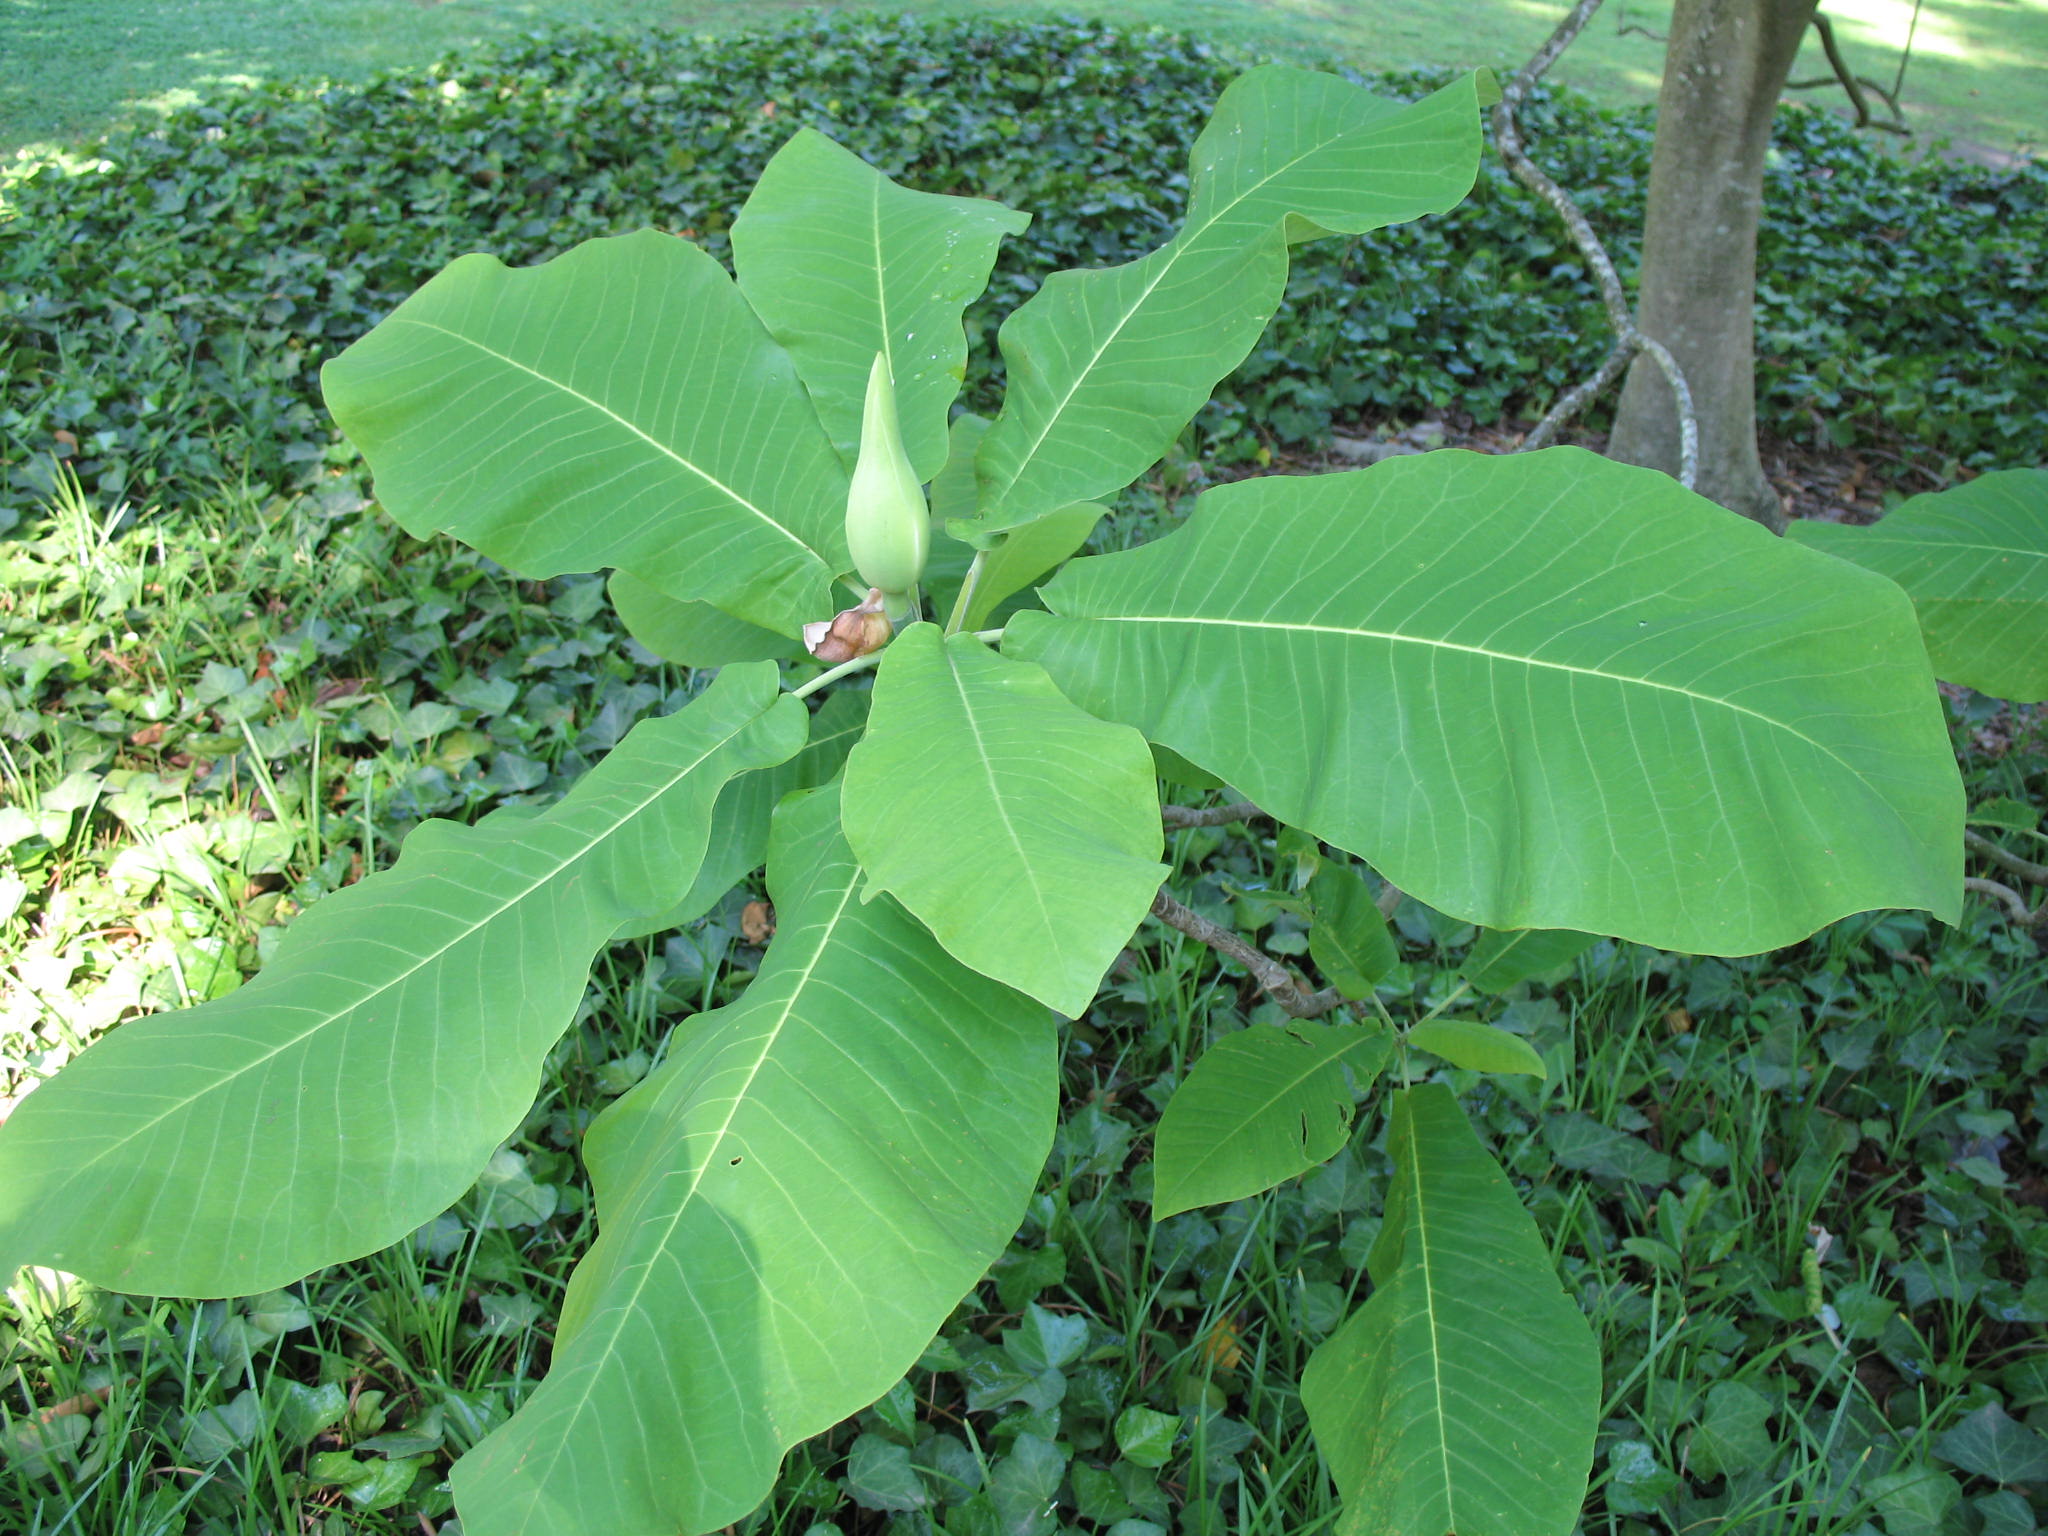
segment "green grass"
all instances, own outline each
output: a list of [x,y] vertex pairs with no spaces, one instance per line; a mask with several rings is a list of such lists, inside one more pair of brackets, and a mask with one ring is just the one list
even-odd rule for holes
[[[545,0],[282,0],[0,0],[0,149],[95,136],[120,117],[176,104],[222,82],[318,77],[351,80],[382,68],[411,67],[557,21],[715,30],[769,24],[804,7],[793,0]],[[864,0],[827,9],[917,10],[926,14],[1092,15],[1186,31],[1249,50],[1344,55],[1372,68],[1520,63],[1569,7],[1557,0],[1444,0],[1424,7],[1387,0],[945,0]],[[2000,152],[2024,145],[2039,153],[2048,137],[2048,0],[1943,0],[1921,14],[1904,91],[1908,121],[1923,141],[1949,137]],[[1612,105],[1655,99],[1669,0],[1616,0],[1591,25],[1557,69],[1557,77]],[[1856,71],[1891,85],[1913,15],[1906,0],[1830,0],[1828,8]],[[1827,68],[1816,41],[1808,41],[1795,76],[1821,75]]]

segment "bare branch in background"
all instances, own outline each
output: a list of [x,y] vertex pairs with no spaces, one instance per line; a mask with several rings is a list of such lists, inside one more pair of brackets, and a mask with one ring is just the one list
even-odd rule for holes
[[2048,885],[2048,865],[2035,864],[2009,852],[1991,840],[1966,829],[1964,835],[1966,846],[2008,871],[2033,884]]
[[1570,196],[1529,159],[1521,140],[1515,114],[1535,84],[1578,35],[1603,0],[1580,0],[1531,60],[1508,80],[1491,116],[1497,147],[1509,170],[1558,214],[1594,276],[1617,341],[1593,377],[1563,394],[1523,441],[1524,452],[1549,446],[1565,423],[1615,381],[1639,352],[1650,355],[1671,385],[1680,426],[1680,483],[1690,490],[1696,484],[1698,464],[1698,426],[1690,390],[1670,350],[1637,328],[1624,289],[1602,242]]

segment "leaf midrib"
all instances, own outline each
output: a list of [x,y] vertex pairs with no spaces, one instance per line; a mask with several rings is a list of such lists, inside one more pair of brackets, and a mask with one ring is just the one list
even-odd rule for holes
[[[860,865],[852,862],[837,904],[820,926],[811,954],[795,978],[769,1029],[762,1036],[756,1058],[739,1088],[732,1093],[725,1117],[665,1224],[659,1246],[664,1252],[697,1198],[703,1175],[713,1164],[741,1109],[747,1104],[752,1086],[787,1030],[860,886]],[[584,1375],[585,1386],[561,1411],[569,1421],[544,1469],[533,1474],[535,1484],[545,1483],[573,1440],[573,1424],[594,1407],[597,1381],[605,1374],[601,1368]],[[612,1360],[627,1321],[640,1315],[641,1298],[657,1266],[645,1263],[629,1295],[607,1310],[616,1319],[597,1358],[606,1363]],[[645,1227],[635,1229],[635,1236],[644,1238]],[[580,1346],[587,1334],[575,1341]]]
[[423,955],[403,971],[353,998],[346,1006],[330,1012],[305,1029],[223,1075],[214,1077],[199,1091],[176,1102],[78,1165],[81,1171],[130,1146],[167,1119],[225,1088],[241,1077],[350,1017],[475,935],[610,840],[620,830],[775,707],[773,699],[766,708],[750,716],[617,817],[609,826],[519,890],[505,897],[489,913],[468,924],[439,947]]
[[[1366,125],[1331,135],[1253,184],[1227,203],[1221,205],[1200,225],[1185,224],[1161,251],[1169,254],[1157,274],[1132,301],[1051,411],[1047,413],[1040,431],[1017,461],[1017,468],[991,506],[998,509],[1019,482],[1085,382],[1096,369],[1105,353],[1179,262],[1182,256],[1234,209],[1312,156],[1323,153],[1346,138],[1361,134],[1400,115],[1397,111]],[[1194,198],[1191,180],[1190,201]],[[1285,213],[1274,224],[1284,221]]]
[[740,492],[601,401],[548,374],[457,330],[405,315],[400,312],[387,319],[386,325],[408,325],[431,331],[476,350],[534,378],[607,417],[688,472],[694,474],[733,503],[800,548],[822,570],[827,562],[800,536]]
[[1179,624],[1202,630],[1232,628],[1277,631],[1287,633],[1332,634],[1356,639],[1414,645],[1472,655],[1481,658],[1667,692],[1750,717],[1798,739],[1830,759],[1875,794],[1875,790],[1861,770],[1824,743],[1788,723],[1739,702],[1650,678],[1504,652],[1478,645],[1404,633],[1292,621],[1254,620],[1214,616],[1116,614],[1067,617],[1086,623]]

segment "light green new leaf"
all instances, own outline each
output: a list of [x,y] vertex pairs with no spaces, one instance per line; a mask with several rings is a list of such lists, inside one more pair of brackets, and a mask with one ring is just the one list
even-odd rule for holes
[[975,451],[992,423],[970,413],[962,413],[950,424],[948,457],[927,490],[932,521],[931,547],[923,583],[933,612],[942,618],[950,614],[958,588],[977,551],[947,531],[950,521],[972,517],[978,493],[974,471]]
[[1452,208],[1470,191],[1478,166],[1483,75],[1469,76],[1412,105],[1382,99],[1329,75],[1269,65],[1246,73],[1225,91],[1191,155],[1189,215],[1172,242],[1138,261],[1111,269],[1054,273],[1003,325],[999,338],[1008,378],[1003,413],[977,455],[986,529],[1018,526],[1066,505],[1118,491],[1154,463],[1261,334],[1285,294],[1288,243],[1322,233],[1358,233]]
[[1892,578],[1912,597],[1937,677],[2001,698],[2027,703],[2048,699],[2048,469],[2018,469],[1988,474],[1944,491],[1911,497],[1870,528],[1796,520],[1786,536]]
[[1328,1025],[1296,1020],[1284,1026],[1256,1025],[1216,1041],[1201,1055],[1166,1107],[1155,1133],[1153,1216],[1156,1221],[1198,1206],[1220,1204],[1257,1194],[1328,1160],[1345,1146],[1355,1117],[1354,1087],[1368,1087],[1385,1067],[1393,1049],[1384,1029],[1348,1024]]
[[808,740],[802,750],[783,763],[739,775],[726,784],[714,805],[705,850],[695,881],[675,905],[660,914],[623,924],[613,940],[624,940],[677,928],[708,912],[740,881],[763,865],[768,853],[772,813],[786,795],[828,783],[840,773],[848,753],[865,728],[869,698],[865,692],[842,688],[831,693],[810,720]]
[[990,200],[930,194],[901,187],[819,132],[805,128],[769,160],[730,233],[740,290],[796,364],[834,447],[849,471],[857,455],[869,369],[878,352],[888,359],[905,451],[920,481],[932,478],[947,455],[947,413],[964,375],[966,342],[960,314],[985,289],[1001,236],[1023,232],[1031,217]]
[[800,641],[736,618],[702,601],[673,599],[626,571],[613,571],[608,583],[608,594],[619,619],[637,642],[664,659],[690,668],[711,668],[737,662],[795,657],[803,653]]
[[674,903],[696,874],[719,790],[737,773],[789,759],[802,745],[808,717],[800,701],[779,695],[775,667],[730,667],[704,696],[670,717],[642,723],[559,803],[540,815],[490,816],[473,828],[430,820],[408,837],[398,865],[321,900],[293,924],[272,964],[236,992],[199,1008],[123,1024],[20,1104],[0,1130],[0,1273],[39,1261],[127,1292],[212,1296],[263,1291],[399,1240],[457,1199],[533,1104],[543,1059],[576,1013],[596,951],[623,925]]
[[586,242],[538,267],[510,269],[485,254],[460,257],[321,371],[324,393],[338,424],[371,463],[379,499],[415,536],[443,530],[525,576],[623,567],[674,600],[700,600],[780,634],[835,612],[831,581],[850,567],[843,530],[847,480],[794,369],[716,260],[686,240],[644,231]]
[[1491,995],[1501,994],[1522,980],[1565,966],[1597,941],[1596,935],[1569,930],[1549,929],[1524,929],[1509,931],[1488,930],[1482,933],[1459,969],[1476,990]]
[[1031,524],[997,536],[983,555],[983,565],[962,627],[973,630],[985,627],[1002,603],[1041,578],[1079,550],[1108,510],[1100,504],[1084,502],[1052,512]]
[[1455,1067],[1495,1074],[1521,1074],[1547,1078],[1547,1069],[1540,1055],[1524,1039],[1499,1028],[1469,1019],[1432,1019],[1417,1024],[1406,1032],[1407,1043],[1438,1056]]
[[1398,949],[1370,890],[1355,869],[1325,863],[1314,875],[1310,887],[1312,918],[1309,935],[1310,955],[1327,980],[1347,998],[1359,999],[1369,995],[1375,984],[1399,963]]
[[1037,660],[1083,709],[1130,724],[1233,785],[1282,821],[1349,850],[1434,909],[1490,928],[1574,928],[1691,952],[1748,953],[1789,943],[1846,914],[1886,906],[1922,907],[1955,921],[1961,898],[1961,785],[1910,605],[1891,582],[1785,542],[1653,473],[1563,448],[1503,457],[1439,451],[1338,475],[1249,480],[1205,493],[1185,528],[1135,551],[1074,561],[1040,592],[1052,615],[1022,612],[1008,625],[1005,652]]
[[891,891],[960,960],[1076,1018],[1085,1010],[1108,967],[1149,909],[1167,872],[1152,756],[1137,732],[1093,718],[1067,701],[1040,668],[998,655],[968,633],[943,639],[937,627],[924,623],[899,632],[883,658],[875,686],[868,733],[850,754],[845,781],[845,832],[877,889]]
[[1542,1237],[1447,1089],[1433,1084],[1402,1091],[1392,1101],[1388,1146],[1396,1167],[1382,1230],[1367,1262],[1374,1288],[1366,1304],[1313,1354],[1302,1378],[1302,1403],[1345,1505],[1339,1536],[1565,1536],[1580,1518],[1593,1449],[1602,1386],[1598,1350],[1587,1321],[1559,1284]]
[[1056,1027],[1044,1007],[957,964],[892,899],[860,900],[863,876],[837,827],[835,787],[787,801],[777,813],[769,876],[779,924],[761,973],[738,1003],[681,1025],[664,1065],[595,1122],[585,1147],[596,1190],[599,1238],[572,1278],[548,1376],[517,1416],[456,1466],[453,1482],[466,1529],[479,1534],[584,1530],[639,1536],[707,1531],[744,1517],[769,1491],[782,1450],[874,1401],[905,1373],[951,1308],[1006,1246],[1050,1147],[1056,1109]]

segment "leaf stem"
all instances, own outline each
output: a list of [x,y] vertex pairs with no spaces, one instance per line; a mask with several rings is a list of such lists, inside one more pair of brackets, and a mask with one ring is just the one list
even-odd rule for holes
[[974,591],[983,572],[987,550],[977,550],[964,577],[943,633],[949,636],[957,632],[964,626]]
[[843,677],[872,667],[880,661],[883,651],[879,650],[830,668],[789,691],[792,697],[803,699],[823,687]]

